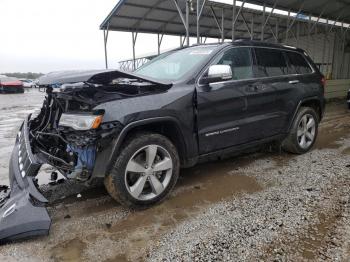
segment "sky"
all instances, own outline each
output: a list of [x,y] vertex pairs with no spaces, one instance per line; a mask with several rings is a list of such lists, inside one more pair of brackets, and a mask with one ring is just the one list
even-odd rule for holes
[[[82,69],[99,69],[104,68],[104,55],[103,32],[98,28],[119,0],[0,0],[0,73],[9,72],[38,72],[47,73],[52,71]],[[132,58],[132,38],[130,33],[110,32],[108,43],[108,50],[109,64],[111,68],[116,68],[119,60]],[[138,56],[156,52],[157,48],[157,35],[140,34],[137,41],[136,50]],[[165,37],[162,44],[163,49],[179,47],[179,39],[174,37]]]
[[[100,69],[105,67],[104,56],[103,33],[98,27],[120,0],[0,0],[0,73],[11,72],[37,72],[47,73],[52,71],[82,69]],[[118,68],[118,61],[132,58],[132,38],[131,33],[119,32],[109,32],[108,48],[109,68]],[[155,54],[157,50],[157,34],[139,34],[136,46],[136,56]],[[169,36],[164,36],[161,50],[168,50],[179,46],[179,37]],[[260,10],[261,6],[248,4],[244,7]],[[215,0],[215,1],[232,4],[232,0]],[[277,14],[285,15],[286,11],[274,10]],[[237,1],[237,6],[241,5],[242,1]],[[195,43],[195,39],[191,39],[191,43]],[[319,22],[326,22],[324,18]],[[318,19],[312,16],[313,20]],[[272,10],[268,7],[267,11]],[[212,42],[212,39],[207,42]]]

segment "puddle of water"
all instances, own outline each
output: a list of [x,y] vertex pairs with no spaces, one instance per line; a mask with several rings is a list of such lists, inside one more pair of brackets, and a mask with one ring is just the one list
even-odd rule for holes
[[315,148],[320,149],[326,149],[324,148],[334,149],[339,148],[339,145],[335,142],[338,141],[342,138],[346,137],[349,135],[350,125],[348,126],[346,125],[342,127],[337,129],[328,128],[320,129],[315,145]]
[[[249,158],[243,157],[238,160],[227,160],[204,164],[198,166],[193,168],[181,171],[181,175],[177,185],[170,197],[160,204],[145,210],[130,212],[124,219],[114,223],[111,221],[103,221],[107,225],[89,234],[81,240],[77,239],[64,242],[52,249],[52,257],[57,261],[71,261],[76,259],[78,262],[85,247],[84,240],[95,242],[99,237],[107,238],[119,243],[125,243],[125,254],[119,255],[108,261],[129,261],[141,260],[144,255],[143,250],[152,242],[156,241],[164,233],[179,223],[196,215],[208,207],[210,203],[217,202],[233,195],[238,196],[244,192],[249,193],[253,193],[263,189],[253,178],[237,174],[229,174],[234,170],[242,168],[251,162],[254,158]],[[106,197],[106,200],[99,204],[87,205],[81,205],[79,209],[74,208],[57,213],[53,219],[54,223],[60,223],[68,213],[73,217],[93,216],[98,213],[102,213],[106,211],[120,212],[121,206],[110,197]],[[103,188],[95,188],[84,193],[82,198],[73,197],[63,200],[63,204],[89,199],[93,199],[106,196],[107,194]]]
[[161,226],[171,226],[190,216],[207,204],[217,202],[230,196],[244,192],[251,193],[261,190],[261,188],[254,179],[246,176],[238,175],[218,175],[217,179],[205,178],[199,180],[200,184],[196,185],[187,185],[187,188],[182,190],[177,195],[172,197],[159,205],[149,209],[133,213],[126,219],[112,226],[110,230],[112,232],[120,232],[127,231],[129,232],[133,229],[142,228],[155,223]]
[[310,260],[314,260],[318,258],[319,256],[318,252],[317,252],[322,246],[323,242],[326,237],[328,232],[333,228],[337,220],[337,215],[332,214],[334,215],[327,216],[323,214],[322,213],[319,217],[320,222],[313,227],[308,231],[308,237],[305,238],[300,240],[298,244],[300,250],[303,257]]
[[347,148],[342,151],[342,154],[349,155],[350,155],[350,147]]
[[125,262],[129,261],[126,256],[125,254],[120,254],[122,255],[119,255],[111,259],[108,259],[103,262]]
[[[319,222],[314,225],[310,225],[307,231],[307,235],[288,242],[288,246],[292,249],[282,252],[288,257],[288,254],[300,256],[306,261],[318,261],[320,257],[320,252],[328,235],[335,226],[339,218],[339,212],[334,213],[326,214],[319,214]],[[272,257],[276,250],[283,249],[283,245],[281,248],[278,243],[276,246],[272,243],[267,246],[263,260],[267,260]],[[283,239],[282,243],[286,243]]]
[[75,239],[69,240],[59,244],[52,248],[51,257],[54,261],[70,262],[83,261],[82,257],[84,250],[86,247],[86,243],[77,238],[73,238]]
[[244,192],[253,193],[262,189],[254,178],[241,175],[230,175],[227,173],[237,166],[230,163],[221,161],[221,162],[202,165],[198,167],[183,171],[178,186],[172,196],[159,205],[146,210],[133,212],[123,220],[115,224],[111,224],[106,230],[109,234],[111,239],[118,241],[126,241],[128,246],[126,254],[126,257],[135,259],[135,250],[140,250],[149,245],[149,242],[155,241],[160,235],[181,222],[197,214],[202,211],[211,203],[217,202],[233,195],[238,195]]

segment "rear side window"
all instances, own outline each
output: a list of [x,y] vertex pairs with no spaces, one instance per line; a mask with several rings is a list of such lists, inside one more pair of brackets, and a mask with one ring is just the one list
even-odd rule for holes
[[257,71],[258,77],[269,77],[280,76],[288,74],[288,69],[285,57],[282,51],[275,49],[259,48],[255,48],[255,51],[257,63]]
[[305,74],[312,73],[312,70],[306,60],[301,54],[294,52],[286,52],[289,62],[292,68],[291,68],[294,73],[301,74]]
[[236,80],[248,79],[253,78],[253,70],[252,66],[251,49],[249,48],[243,47],[241,48],[232,48],[224,52],[220,55],[218,57],[215,61],[214,64],[223,65],[230,65],[232,72],[233,78],[231,79]]

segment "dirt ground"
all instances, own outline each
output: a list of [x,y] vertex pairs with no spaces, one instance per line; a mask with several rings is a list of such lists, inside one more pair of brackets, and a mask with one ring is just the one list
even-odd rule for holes
[[[224,160],[199,165],[181,172],[177,186],[168,199],[159,205],[143,211],[132,211],[124,208],[110,198],[101,186],[81,193],[81,197],[76,196],[83,188],[78,185],[71,185],[69,198],[57,200],[68,185],[53,189],[56,201],[48,209],[52,219],[51,231],[49,236],[18,242],[0,246],[0,261],[183,261],[331,261],[350,261],[350,113],[346,107],[344,100],[328,104],[326,115],[320,127],[318,139],[313,151],[301,156],[270,151],[266,149]],[[36,90],[32,90],[24,94],[8,95],[0,95],[0,184],[8,184],[7,177],[9,157],[20,122],[29,113],[40,107],[44,95]],[[46,176],[49,170],[46,166],[40,176]]]

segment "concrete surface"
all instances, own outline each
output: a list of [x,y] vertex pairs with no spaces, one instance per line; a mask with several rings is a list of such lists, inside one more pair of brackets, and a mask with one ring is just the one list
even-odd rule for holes
[[[0,247],[0,261],[188,261],[273,261],[307,261],[350,261],[350,113],[346,108],[344,101],[328,104],[326,116],[320,127],[319,137],[313,151],[301,156],[264,150],[225,160],[203,164],[187,170],[182,170],[177,186],[169,198],[161,204],[143,211],[131,211],[120,206],[108,196],[103,188],[99,187],[81,193],[83,197],[77,198],[76,193],[83,188],[71,185],[71,196],[52,204],[48,209],[53,220],[50,236],[17,242]],[[0,183],[6,183],[9,156],[19,124],[25,115],[40,106],[43,95],[33,90],[22,95],[0,95]]]

